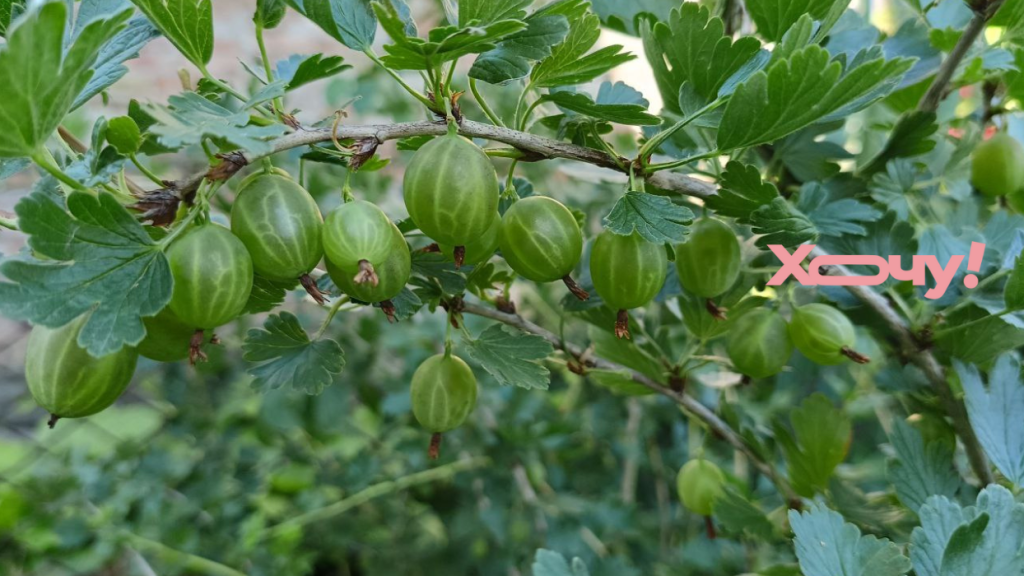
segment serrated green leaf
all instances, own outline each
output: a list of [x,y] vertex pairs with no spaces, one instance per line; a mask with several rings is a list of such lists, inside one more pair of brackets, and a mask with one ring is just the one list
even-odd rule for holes
[[605,228],[617,234],[627,236],[636,232],[652,243],[679,243],[685,240],[688,233],[688,226],[693,222],[693,213],[687,208],[674,204],[669,198],[646,193],[629,191],[620,199],[604,220]]
[[834,10],[844,11],[850,0],[747,0],[746,5],[751,17],[757,26],[757,32],[768,41],[780,41],[784,35],[804,14],[808,14],[815,20],[823,20]]
[[744,534],[756,539],[767,540],[772,539],[775,533],[775,528],[763,511],[736,491],[733,487],[727,486],[724,494],[715,501],[715,519],[730,533],[738,535]]
[[791,510],[789,514],[790,523],[795,534],[794,543],[801,570],[805,576],[899,576],[908,573],[912,567],[910,560],[902,554],[899,547],[891,541],[869,535],[864,536],[855,525],[844,522],[842,516],[820,504],[814,503],[803,513]]
[[864,108],[893,90],[914,62],[908,59],[885,60],[879,53],[867,55],[843,68],[841,62],[829,60],[829,54],[821,47],[813,45],[794,53],[790,58],[776,63],[767,70],[755,73],[732,96],[723,115],[718,136],[718,149],[725,151],[771,142],[812,124],[836,116],[845,116]]
[[[127,25],[102,46],[93,66],[93,74],[83,89],[76,97],[72,105],[72,110],[76,109],[95,96],[119,81],[129,71],[124,62],[138,57],[141,49],[150,42],[161,35],[159,30],[146,18],[140,16],[129,21]],[[83,26],[83,13],[88,3],[83,1],[76,24],[76,30]],[[103,0],[95,0],[95,4]]]
[[[310,83],[336,75],[353,67],[344,63],[344,58],[340,56],[331,56],[325,57],[321,54],[315,54],[308,57],[297,56],[300,60],[296,66],[287,65],[287,70],[282,67],[283,62],[277,65],[277,79],[287,80],[286,90],[291,91]],[[292,62],[291,58],[287,62]]]
[[243,347],[243,356],[246,361],[258,364],[247,369],[254,379],[251,387],[265,392],[287,386],[311,395],[320,394],[324,388],[332,383],[334,375],[340,373],[345,365],[344,352],[338,343],[329,339],[311,340],[294,315],[288,312],[268,316],[263,329],[249,329]]
[[111,119],[107,125],[106,139],[120,154],[127,155],[135,154],[141,146],[142,142],[142,137],[141,132],[136,122],[130,116],[122,116]]
[[1001,355],[989,375],[989,384],[986,390],[977,367],[958,361],[953,362],[965,393],[965,400],[971,423],[983,448],[996,467],[1011,481],[1018,486],[1024,486],[1024,421],[1021,417],[1024,412],[1024,383],[1020,376],[1020,365],[1010,354]]
[[441,290],[439,295],[458,295],[466,290],[467,282],[467,275],[472,272],[473,267],[463,266],[460,271],[455,268],[454,262],[443,254],[437,253],[413,251],[411,264],[413,274],[422,277],[426,282],[417,282],[415,277],[412,284],[421,286],[434,285]]
[[[258,314],[273,311],[284,302],[288,292],[297,287],[297,282],[293,280],[282,282],[267,279],[257,275],[254,278],[251,292],[243,314]],[[324,278],[330,278],[326,274]]]
[[507,328],[500,324],[494,324],[482,332],[477,339],[463,338],[468,354],[475,360],[502,385],[513,385],[527,389],[547,389],[550,382],[550,371],[540,363],[553,353],[552,345],[541,337]]
[[632,0],[625,2],[618,0],[592,0],[593,9],[601,18],[606,27],[635,36],[640,36],[640,25],[644,17],[652,18],[655,22],[667,20],[672,9],[680,4],[675,0]]
[[961,485],[961,480],[953,466],[953,452],[950,447],[940,442],[931,442],[926,446],[920,433],[902,420],[897,420],[890,436],[890,442],[896,452],[896,459],[890,462],[888,469],[888,477],[895,487],[897,495],[902,503],[916,513],[929,497],[937,495],[951,498],[955,496]]
[[869,205],[850,198],[834,199],[834,194],[821,183],[813,182],[803,186],[800,191],[797,207],[810,221],[821,235],[839,237],[848,235],[865,236],[868,232],[862,223],[876,222],[883,217],[883,213]]
[[0,85],[5,86],[4,97],[0,99],[0,157],[18,157],[33,155],[55,131],[93,76],[92,68],[103,45],[121,29],[131,13],[130,9],[108,17],[95,19],[80,31],[65,53],[64,46],[67,13],[64,2],[49,1],[29,10],[14,23],[9,31],[7,43],[0,50]]
[[479,26],[461,28],[453,26],[432,29],[427,40],[409,35],[401,15],[393,3],[376,1],[371,3],[375,13],[382,26],[394,42],[383,47],[387,53],[382,59],[388,67],[398,70],[430,70],[442,64],[470,54],[487,52],[496,48],[498,42],[525,29],[527,24],[519,20],[503,20]]
[[64,167],[64,172],[73,179],[88,187],[92,187],[104,182],[108,182],[121,171],[126,160],[114,147],[106,145],[108,130],[108,124],[104,117],[100,117],[94,125],[89,149],[70,164]]
[[1000,576],[1008,574],[1019,574],[1024,563],[1024,505],[1015,501],[1011,492],[1001,486],[992,484],[980,492],[974,506],[964,508],[942,496],[931,497],[920,510],[921,525],[913,530],[911,537],[911,556],[916,576]]
[[861,175],[869,176],[883,170],[890,161],[899,158],[912,158],[928,153],[936,147],[936,141],[932,138],[939,129],[934,112],[920,111],[911,111],[901,116],[897,121],[883,149],[865,166],[860,171]]
[[25,0],[5,0],[0,3],[0,37],[6,37],[11,24],[15,20],[24,12],[25,6]]
[[289,5],[309,19],[331,36],[349,48],[362,51],[371,47],[374,41],[377,27],[377,21],[370,4],[370,0],[288,0]]
[[193,92],[186,92],[169,98],[169,106],[151,104],[143,106],[145,111],[156,123],[148,130],[157,137],[162,145],[172,148],[198,144],[207,137],[223,140],[246,151],[256,154],[265,154],[271,151],[270,139],[285,133],[284,125],[258,126],[249,126],[249,113],[245,111],[232,111]]
[[146,334],[141,318],[156,315],[169,301],[172,289],[170,269],[165,256],[139,223],[109,193],[101,192],[96,196],[76,191],[67,198],[68,213],[47,194],[35,193],[23,199],[15,208],[23,231],[29,235],[28,244],[38,254],[51,260],[39,260],[29,257],[4,261],[0,270],[13,283],[0,283],[0,310],[9,317],[52,327],[62,326],[85,313],[91,312],[78,337],[79,344],[94,356],[99,357],[139,343]]
[[838,162],[855,158],[841,145],[828,139],[819,141],[820,134],[843,128],[841,122],[814,125],[790,135],[776,142],[774,146],[775,156],[799,182],[826,182],[840,173],[841,168]]
[[618,45],[609,46],[587,54],[596,43],[600,35],[600,22],[598,16],[589,11],[576,18],[569,17],[570,31],[563,42],[554,47],[550,55],[535,66],[530,77],[530,85],[540,88],[550,88],[581,84],[595,79],[610,70],[636,58],[631,53],[622,53],[623,47]]
[[556,552],[544,549],[538,549],[532,567],[533,576],[589,576],[589,572],[580,558],[574,558],[571,566],[564,556]]
[[465,28],[474,25],[485,25],[504,20],[523,20],[526,16],[526,10],[535,0],[460,0],[458,4],[459,26]]
[[[587,333],[597,355],[611,362],[621,365],[645,375],[654,380],[660,380],[664,377],[665,369],[659,360],[631,341],[618,338],[609,329],[591,325],[588,329]],[[643,389],[650,391],[647,387]]]
[[469,76],[492,84],[503,84],[529,76],[534,63],[550,56],[553,47],[561,43],[569,32],[569,21],[562,15],[544,15],[538,12],[526,19],[527,28],[501,41],[496,48],[480,55],[469,72]]
[[1024,256],[1018,256],[1012,271],[1004,289],[1005,304],[1007,309],[1016,310],[1024,309]]
[[980,307],[972,305],[947,314],[943,331],[936,336],[935,341],[939,348],[946,353],[967,363],[984,364],[993,360],[1001,354],[1024,345],[1024,331],[1007,322],[1004,318],[997,317]]
[[762,206],[754,211],[748,219],[754,233],[761,236],[756,241],[756,245],[765,250],[768,245],[779,244],[788,247],[815,242],[818,238],[817,230],[812,222],[782,197],[778,197],[768,204]]
[[835,407],[829,399],[819,393],[808,397],[799,407],[792,409],[790,416],[794,434],[778,423],[774,427],[778,441],[783,447],[794,491],[803,496],[812,498],[816,492],[825,490],[836,467],[845,459],[851,439],[851,422],[848,415]]
[[209,63],[213,55],[214,39],[212,0],[131,0],[178,50],[191,62],[202,69]]
[[724,84],[760,52],[760,44],[754,37],[743,37],[734,42],[731,38],[725,35],[725,24],[720,18],[712,17],[708,8],[696,3],[683,3],[678,9],[673,10],[667,21],[654,24],[647,22],[642,23],[641,28],[645,50],[667,108],[677,114],[681,114],[678,103],[681,86],[686,83],[707,103],[715,100]]
[[743,164],[736,161],[730,161],[720,181],[720,187],[718,194],[707,199],[707,205],[720,215],[739,219],[744,222],[748,222],[752,215],[758,208],[767,205],[780,196],[776,186],[770,182],[762,180],[760,172],[756,167]]
[[[597,102],[585,93],[577,93],[566,91],[560,91],[544,95],[541,100],[552,102],[564,109],[601,121],[626,125],[639,126],[651,126],[661,124],[661,119],[647,112],[648,107],[641,104],[619,103],[603,103]],[[612,85],[606,82],[602,87]]]

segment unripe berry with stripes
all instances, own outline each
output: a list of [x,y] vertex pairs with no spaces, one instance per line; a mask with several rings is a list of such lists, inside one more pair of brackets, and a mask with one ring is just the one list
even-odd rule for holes
[[399,229],[393,224],[389,223],[389,228],[391,248],[385,258],[375,270],[379,281],[376,285],[368,282],[360,283],[355,282],[351,274],[341,269],[329,258],[326,263],[328,274],[342,292],[359,301],[375,304],[387,301],[398,295],[405,286],[411,275],[411,255],[409,247]]
[[777,311],[762,308],[751,311],[737,320],[730,330],[727,346],[728,356],[738,372],[751,378],[766,378],[780,373],[787,363],[793,352],[793,344],[789,334],[787,323]]
[[393,224],[382,210],[372,203],[361,200],[352,200],[343,204],[331,212],[326,219],[323,234],[324,249],[328,260],[338,269],[353,276],[355,283],[376,284],[379,278],[376,274],[376,268],[382,265],[394,246]]
[[621,338],[629,338],[627,310],[645,306],[659,293],[667,278],[668,262],[665,246],[647,241],[637,233],[627,236],[619,235],[606,230],[596,238],[591,251],[590,270],[595,290],[610,307],[618,312],[615,334]]
[[174,281],[174,287],[170,304],[171,311],[185,324],[196,329],[206,330],[218,327],[237,317],[244,310],[252,288],[254,270],[251,258],[243,243],[227,229],[217,224],[209,223],[195,228],[173,243],[166,253]]
[[676,265],[680,282],[684,289],[695,296],[710,299],[721,295],[731,288],[738,278],[742,264],[741,249],[738,239],[732,229],[722,221],[710,218],[704,218],[693,225],[686,242],[675,247]]
[[499,237],[499,245],[504,259],[516,273],[529,280],[544,283],[561,279],[570,284],[569,276],[581,259],[583,247],[583,238],[579,225],[571,211],[558,201],[548,197],[532,196],[515,202],[503,215]]
[[497,216],[499,189],[495,170],[488,156],[472,142],[453,133],[430,141],[418,150],[409,165],[404,178],[404,200],[411,218],[418,228],[437,243],[454,247],[465,247],[485,234]]
[[849,359],[859,363],[867,363],[869,359],[852,350],[857,338],[855,328],[846,315],[837,309],[827,304],[814,303],[795,309],[788,330],[795,347],[805,356],[817,364],[826,365],[838,365]]
[[431,442],[431,458],[437,458],[440,442],[440,435],[456,428],[462,424],[475,407],[477,396],[477,383],[471,368],[459,357],[449,354],[439,354],[429,358],[419,366],[413,376],[410,390],[413,413],[419,424],[434,435]]
[[34,326],[28,341],[25,368],[25,374],[30,392],[37,403],[51,414],[51,426],[60,418],[77,418],[93,415],[112,405],[122,394],[130,382],[136,366],[138,354],[135,348],[127,347],[101,358],[95,358],[77,344],[77,339],[80,331],[85,322],[85,317],[81,317],[64,326],[57,328]]
[[242,184],[231,211],[231,229],[249,251],[256,274],[271,280],[282,281],[295,280],[307,274],[319,263],[323,256],[321,235],[323,219],[317,204],[307,191],[289,177],[274,173],[256,175]]

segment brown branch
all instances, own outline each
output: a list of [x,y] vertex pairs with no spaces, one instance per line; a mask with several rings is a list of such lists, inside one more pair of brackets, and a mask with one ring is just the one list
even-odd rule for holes
[[[712,432],[749,457],[757,469],[773,481],[787,502],[800,501],[799,496],[795,494],[785,478],[768,462],[739,434],[711,410],[690,395],[672,390],[665,385],[643,374],[623,366],[590,354],[585,358],[588,367],[628,374],[632,380],[670,399],[704,423]],[[463,312],[495,320],[541,337],[549,342],[557,349],[562,350],[575,358],[584,357],[584,350],[577,345],[563,341],[559,336],[516,314],[509,314],[479,305],[466,303]]]
[[955,72],[973,45],[984,31],[987,24],[1003,4],[1003,0],[989,0],[982,9],[975,11],[975,14],[964,31],[960,39],[941,66],[934,80],[918,105],[918,110],[932,112],[936,111],[944,97]]

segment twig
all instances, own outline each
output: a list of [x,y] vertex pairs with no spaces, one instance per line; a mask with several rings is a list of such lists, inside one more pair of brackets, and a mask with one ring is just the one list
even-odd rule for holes
[[[787,501],[799,501],[799,497],[792,490],[785,478],[734,430],[711,410],[686,393],[675,391],[645,375],[618,364],[590,355],[587,360],[587,366],[594,368],[628,374],[632,380],[672,400],[705,424],[713,432],[735,448],[748,455],[756,468],[774,482]],[[564,341],[557,335],[516,314],[508,314],[479,305],[466,303],[463,312],[495,320],[515,327],[543,338],[552,344],[556,349],[560,349],[577,358],[583,357],[584,350],[577,345]]]
[[[463,136],[503,143],[528,153],[523,160],[552,159],[567,159],[587,163],[621,172],[616,158],[603,151],[506,128],[464,119],[458,132]],[[447,132],[446,122],[421,121],[408,123],[354,126],[344,125],[338,127],[337,137],[342,140],[376,139],[379,145],[391,140],[428,135],[440,136]],[[647,182],[657,188],[681,194],[702,198],[716,195],[718,189],[714,184],[683,175],[665,171],[647,176]],[[241,154],[245,161],[250,164],[266,156],[304,146],[330,141],[333,131],[329,128],[316,129],[303,129],[283,136],[273,141],[271,152],[265,155]],[[177,183],[176,189],[190,189],[207,175],[206,170]]]
[[153,554],[164,561],[188,572],[204,574],[211,576],[246,576],[242,572],[220,563],[171,548],[157,541],[151,540],[127,531],[122,531],[122,536],[133,548]]
[[461,460],[435,468],[405,476],[392,481],[387,481],[373,485],[355,494],[328,506],[311,511],[264,529],[256,535],[256,539],[262,541],[297,528],[336,517],[351,509],[383,496],[415,486],[426,484],[447,479],[459,473],[481,467],[490,462],[485,456]]
[[637,479],[639,470],[639,463],[640,443],[638,437],[642,414],[642,407],[635,397],[628,402],[628,418],[626,428],[624,445],[626,452],[626,457],[623,469],[621,488],[621,497],[624,504],[630,505],[635,504]]
[[[971,426],[963,402],[955,397],[946,378],[944,370],[930,351],[924,349],[920,346],[906,321],[902,318],[883,296],[867,286],[846,286],[847,290],[878,314],[898,339],[903,351],[924,374],[939,397],[953,421],[954,426],[964,445],[968,458],[975,473],[985,485],[993,483],[994,479],[986,455]],[[829,276],[855,276],[849,269],[841,265],[830,267]],[[825,251],[818,247],[808,255],[811,259],[829,254]]]
[[988,22],[1003,4],[1003,0],[992,0],[981,10],[977,11],[964,31],[960,39],[941,66],[934,80],[918,105],[918,110],[933,112],[937,110],[954,75],[961,62],[982,33]]

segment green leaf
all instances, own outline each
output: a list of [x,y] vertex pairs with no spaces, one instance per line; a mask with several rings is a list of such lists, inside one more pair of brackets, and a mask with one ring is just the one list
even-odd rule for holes
[[641,24],[644,47],[667,108],[677,114],[683,113],[678,104],[681,85],[686,83],[707,103],[717,99],[719,91],[727,81],[757,55],[761,49],[759,41],[752,37],[740,38],[734,43],[731,37],[725,35],[725,24],[720,18],[712,17],[708,8],[696,3],[683,3],[678,9],[673,10],[667,22],[652,24],[647,20]]
[[[630,103],[607,103],[595,102],[588,94],[565,91],[559,91],[542,96],[541,100],[552,102],[564,109],[601,121],[619,124],[637,126],[651,126],[661,124],[661,119],[657,116],[649,114],[647,105]],[[606,82],[602,86],[601,90],[612,90],[610,83]],[[616,86],[620,85],[626,86],[619,82]]]
[[112,119],[108,122],[106,136],[107,141],[121,154],[126,155],[135,154],[141,146],[142,142],[142,137],[141,132],[136,122],[130,116],[121,116]]
[[896,459],[890,462],[888,469],[888,479],[894,484],[899,501],[916,513],[929,497],[937,495],[954,498],[962,482],[953,465],[953,450],[942,442],[932,442],[926,446],[920,433],[902,420],[897,420],[889,440],[896,453]]
[[971,423],[986,453],[1001,473],[1018,486],[1024,487],[1024,421],[1021,417],[1024,413],[1024,384],[1020,376],[1020,365],[1012,355],[1006,354],[999,357],[989,375],[989,385],[986,390],[977,367],[958,361],[953,362],[965,394],[965,400]]
[[291,70],[291,74],[286,76],[281,75],[282,67],[278,64],[278,78],[287,80],[286,90],[291,91],[310,83],[336,75],[352,67],[344,63],[344,58],[340,56],[333,56],[325,57],[321,54],[315,54],[301,60],[297,67]]
[[283,282],[271,280],[255,275],[253,282],[253,286],[243,314],[258,314],[273,311],[284,302],[288,292],[297,287],[297,282],[293,280]]
[[558,45],[564,40],[570,29],[568,20],[563,15],[546,15],[542,10],[526,19],[527,28],[511,36],[499,43],[495,49],[481,54],[474,63],[469,73],[470,77],[494,84],[503,84],[526,77],[530,74],[534,63],[550,56],[553,47]]
[[900,549],[895,543],[869,535],[864,536],[855,525],[844,522],[842,516],[820,504],[814,503],[803,513],[791,510],[788,516],[795,536],[794,543],[801,570],[805,576],[899,576],[908,573],[912,567],[910,560],[901,553]]
[[672,9],[680,4],[675,0],[631,0],[627,2],[620,0],[592,0],[594,12],[600,16],[606,27],[635,36],[640,35],[640,26],[644,17],[651,18],[655,21],[662,21],[667,20]]
[[288,0],[289,5],[313,22],[335,39],[351,49],[361,51],[369,49],[373,45],[377,27],[377,21],[370,4],[370,0]]
[[891,160],[899,158],[910,158],[920,156],[932,151],[937,143],[933,138],[939,128],[935,112],[917,111],[911,111],[901,116],[897,121],[882,151],[877,154],[865,167],[860,170],[860,174],[868,176],[882,171]]
[[67,13],[64,3],[50,1],[30,10],[11,26],[6,45],[0,49],[0,85],[5,86],[4,95],[0,100],[0,157],[32,156],[55,131],[93,76],[92,67],[102,46],[120,30],[131,13],[130,9],[108,17],[95,19],[79,32],[65,53],[64,46]]
[[1016,310],[1024,309],[1024,256],[1018,256],[1012,271],[1004,289],[1004,296],[1007,309]]
[[108,125],[105,118],[100,117],[94,125],[89,149],[70,164],[64,167],[64,172],[72,178],[88,187],[96,186],[104,182],[108,182],[122,170],[126,158],[122,155],[112,146],[107,146]]
[[206,137],[222,140],[254,154],[267,154],[273,149],[267,139],[282,135],[286,129],[283,125],[260,126],[249,126],[249,113],[245,111],[232,111],[193,92],[186,92],[169,98],[169,106],[150,104],[144,106],[145,112],[157,122],[149,131],[156,136],[162,145],[174,148],[190,145],[197,145]]
[[285,0],[257,0],[257,4],[256,11],[254,15],[254,22],[259,26],[265,29],[271,29],[277,27],[283,19],[286,13],[287,7]]
[[432,29],[427,40],[409,35],[402,17],[393,3],[376,1],[371,5],[382,26],[395,43],[383,47],[388,54],[381,59],[388,67],[398,70],[430,70],[446,62],[458,59],[469,54],[487,52],[496,48],[498,42],[525,29],[527,24],[518,20],[503,20],[485,25],[462,28],[451,26]]
[[170,301],[172,280],[166,258],[144,229],[111,194],[102,192],[96,196],[75,191],[67,199],[69,214],[47,194],[37,192],[21,200],[15,208],[23,231],[29,235],[28,245],[47,261],[26,257],[4,261],[0,269],[12,283],[0,283],[0,310],[9,317],[57,328],[86,313],[91,313],[77,340],[91,355],[99,357],[139,343],[146,334],[141,318],[156,315]]
[[587,568],[580,558],[574,558],[571,565],[564,556],[556,552],[544,549],[538,549],[532,567],[533,576],[589,576],[589,572]]
[[201,69],[205,68],[212,58],[214,46],[214,35],[212,5],[212,0],[131,0],[187,59]]
[[25,0],[4,0],[0,2],[0,36],[6,37],[11,24],[24,12],[25,6]]
[[539,88],[549,88],[581,84],[595,79],[612,69],[636,58],[632,54],[622,52],[623,47],[618,45],[609,46],[587,54],[596,43],[600,35],[600,22],[598,16],[588,11],[576,17],[569,16],[570,30],[565,40],[554,48],[549,56],[538,63],[534,68],[530,78],[530,85]]
[[733,534],[746,534],[755,539],[766,540],[772,539],[775,534],[775,528],[763,511],[740,494],[732,486],[727,486],[724,494],[715,501],[714,517],[729,532]]
[[669,198],[646,193],[629,191],[620,199],[604,220],[605,228],[617,234],[627,236],[635,231],[649,241],[656,243],[679,243],[685,240],[689,226],[693,220],[693,213],[687,208],[674,204]]
[[[916,241],[914,227],[903,221],[897,221],[895,214],[890,212],[877,221],[865,224],[867,234],[863,236],[826,237],[821,239],[820,244],[832,254],[845,255],[859,255],[863,254],[876,255],[886,258],[893,256],[900,256],[903,262],[909,262],[917,252],[918,246]],[[871,266],[848,266],[854,273],[860,275],[874,275],[878,270]],[[898,281],[890,278],[884,286],[896,285]]]
[[757,27],[757,32],[768,41],[778,41],[782,39],[784,34],[805,14],[809,14],[814,20],[823,20],[834,10],[843,11],[851,0],[747,0],[746,6]]
[[[73,110],[77,108],[121,79],[129,71],[124,62],[138,57],[140,50],[152,40],[160,37],[160,31],[146,18],[140,16],[129,21],[127,25],[102,46],[93,67],[93,75],[83,89],[76,97],[72,105]],[[83,13],[88,2],[83,2],[76,24],[76,30],[83,28],[88,22],[83,22]],[[94,0],[94,4],[103,0]]]
[[528,389],[547,389],[550,381],[550,371],[540,363],[553,353],[552,345],[541,337],[511,329],[495,323],[483,331],[477,339],[464,338],[464,343],[470,356],[475,360],[502,385],[513,385]]
[[810,221],[821,235],[838,237],[848,235],[866,236],[868,231],[861,223],[875,222],[883,218],[883,213],[869,205],[850,198],[834,199],[834,193],[821,183],[813,182],[804,185],[800,191],[797,207]]
[[329,339],[311,340],[294,315],[288,312],[268,316],[263,329],[249,329],[243,346],[244,360],[258,364],[247,370],[255,378],[251,387],[265,392],[287,386],[311,395],[320,394],[333,380],[334,375],[339,374],[346,364],[344,353],[339,343]]
[[974,506],[964,508],[940,495],[930,498],[920,510],[921,525],[913,530],[911,537],[911,557],[916,576],[1000,576],[1020,573],[1024,560],[1024,505],[1015,501],[1012,493],[1001,486],[992,484],[980,492]]
[[816,44],[793,53],[790,58],[776,63],[767,70],[755,73],[733,93],[723,115],[718,136],[718,149],[725,151],[771,142],[819,121],[846,116],[866,107],[891,92],[913,64],[913,60],[901,58],[886,60],[876,51],[856,59],[844,69],[839,61],[829,61],[829,54]]
[[[611,362],[616,363],[645,375],[655,380],[662,380],[665,374],[665,368],[658,359],[631,341],[617,338],[612,331],[607,328],[589,325],[587,333],[597,355]],[[630,382],[643,390],[645,394],[652,391],[650,389],[632,381],[632,377],[629,377]]]
[[1024,331],[1007,322],[1006,319],[994,316],[983,308],[972,305],[948,314],[943,332],[936,336],[935,342],[942,351],[966,363],[985,364],[1002,354],[1024,345]]
[[522,20],[526,18],[526,9],[532,5],[534,0],[460,0],[458,4],[459,20],[459,26],[464,28],[485,25],[504,20]]
[[802,496],[811,497],[817,492],[825,490],[836,467],[845,459],[851,439],[851,423],[849,417],[842,410],[835,408],[830,400],[822,394],[818,393],[809,397],[798,407],[791,411],[792,434],[777,422],[774,428],[779,442],[783,448],[794,490]]
[[730,161],[720,180],[720,187],[718,194],[707,199],[707,205],[720,215],[739,219],[747,223],[755,210],[763,206],[771,204],[774,199],[781,198],[775,185],[770,182],[762,180],[760,172],[756,167],[743,164],[736,161]]
[[817,229],[811,221],[783,198],[779,196],[770,203],[755,210],[749,217],[749,222],[755,234],[762,235],[756,240],[756,245],[765,250],[768,245],[779,244],[787,247],[791,247],[806,243],[816,242],[818,235]]

